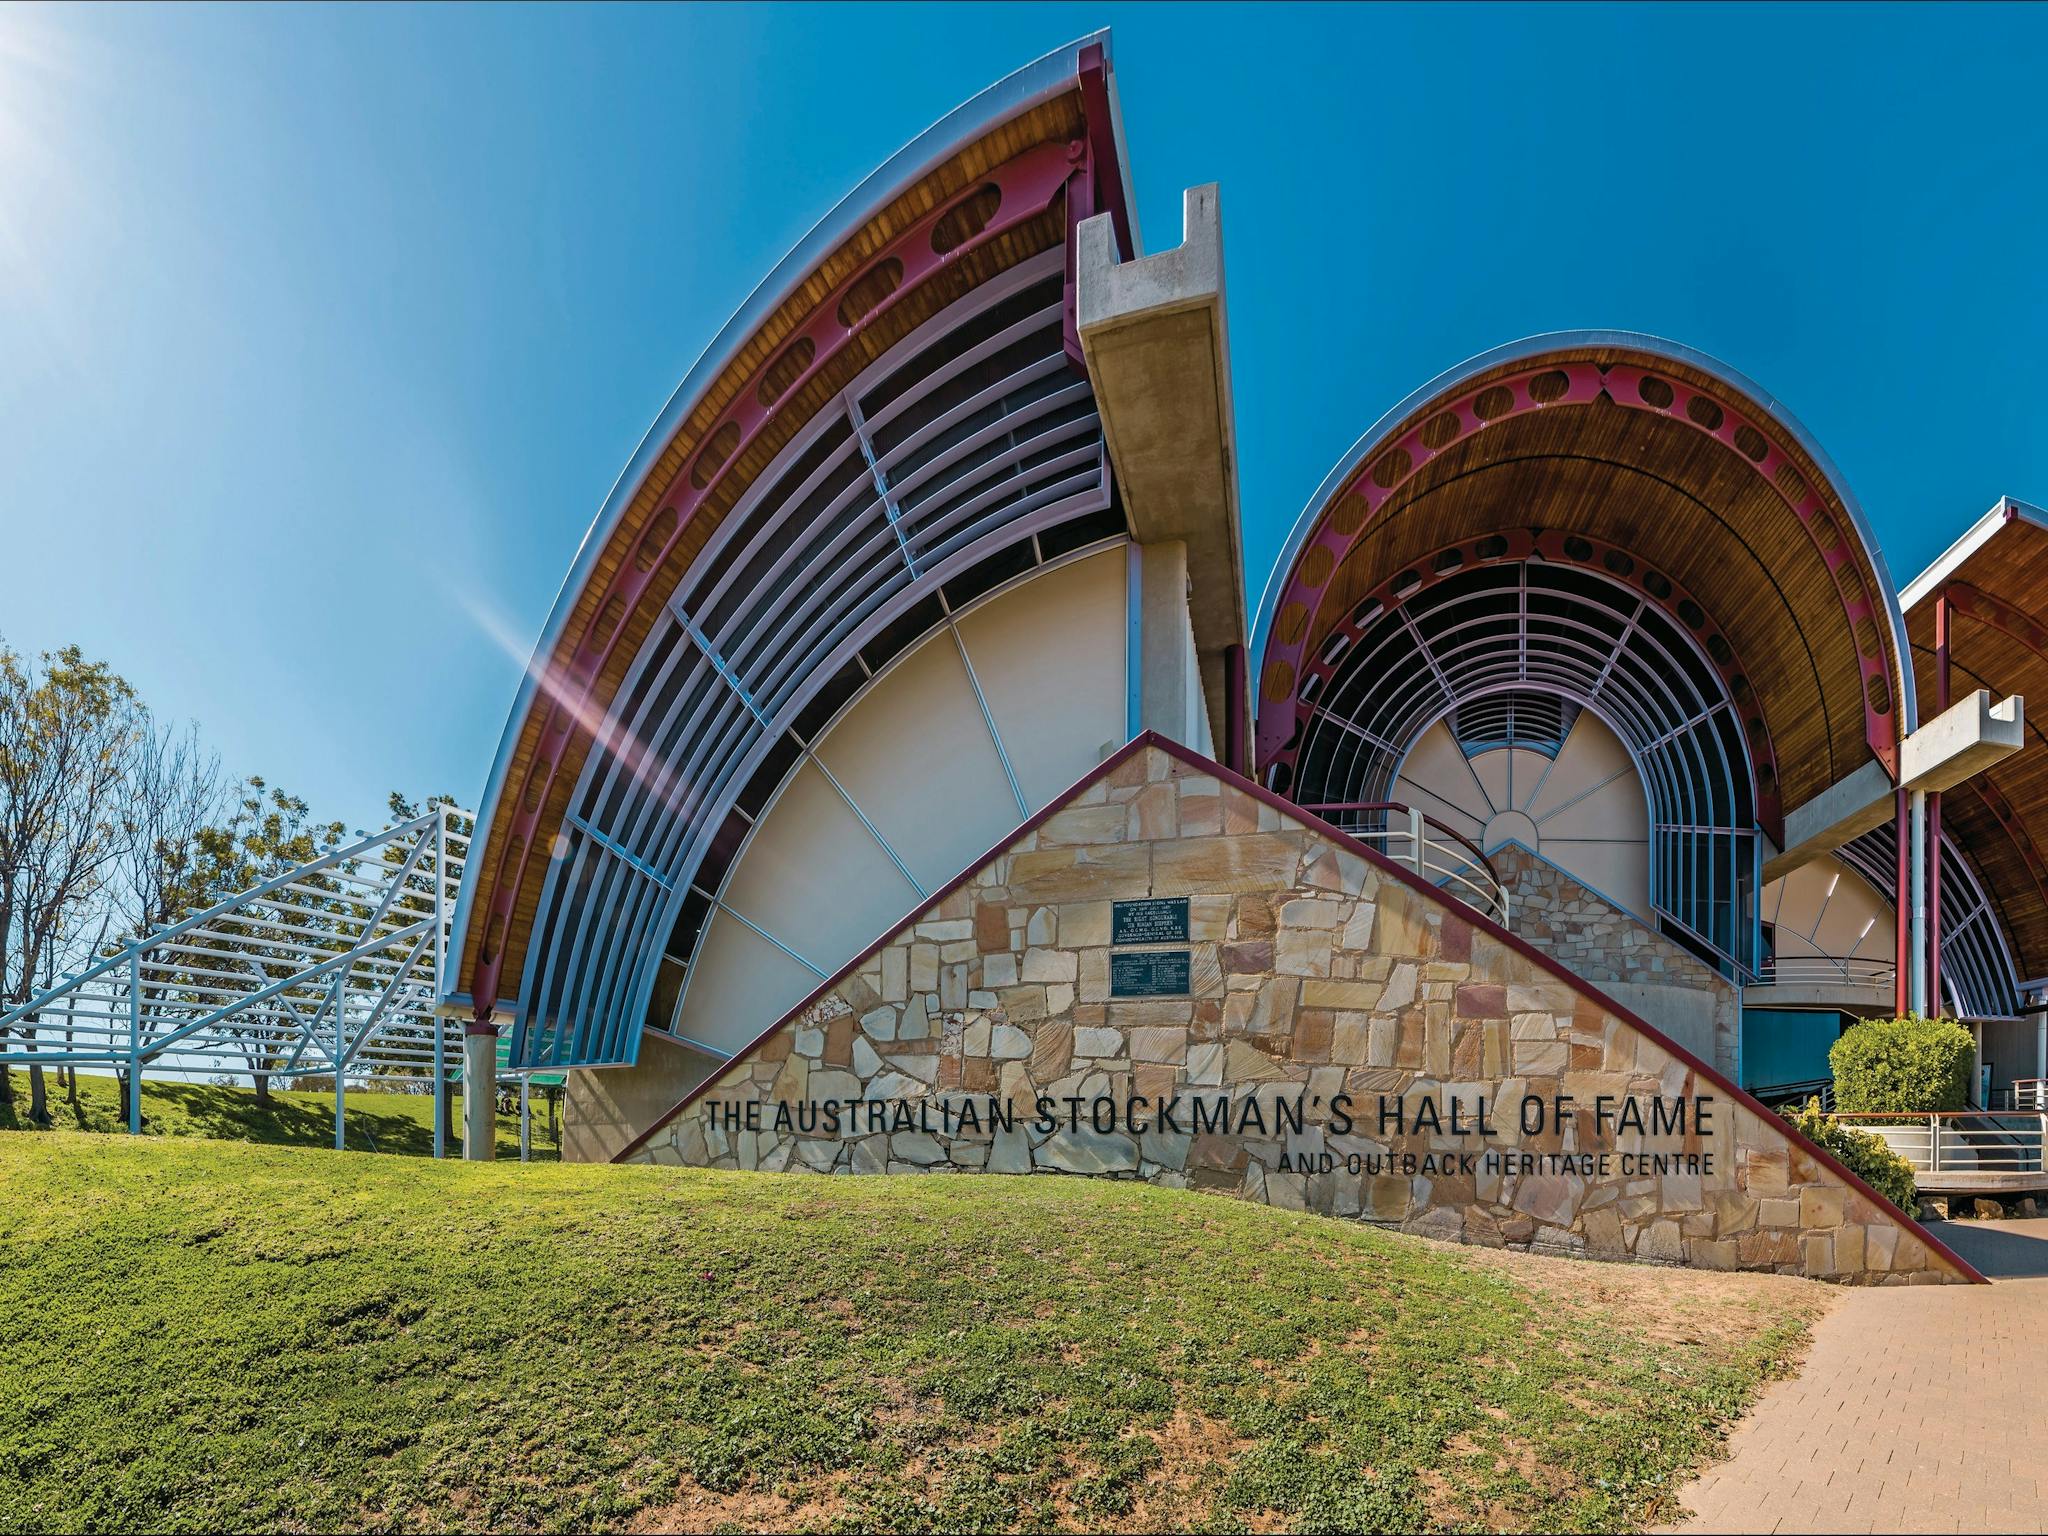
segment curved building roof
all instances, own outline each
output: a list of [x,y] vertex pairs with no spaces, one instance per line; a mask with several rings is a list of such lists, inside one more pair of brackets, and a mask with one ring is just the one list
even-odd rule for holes
[[1777,809],[1798,806],[1874,755],[1896,776],[1899,745],[1918,713],[1904,681],[1904,626],[1894,588],[1858,505],[1825,455],[1787,411],[1732,369],[1689,349],[1641,334],[1587,331],[1534,337],[1473,358],[1417,391],[1367,432],[1332,472],[1297,522],[1260,605],[1254,639],[1258,763],[1265,768],[1288,750],[1309,711],[1303,702],[1363,604],[1430,579],[1449,546],[1491,535],[1533,548],[1533,558],[1582,562],[1649,594],[1712,659],[1742,716],[1758,778],[1759,816],[1774,834]]
[[460,983],[479,1008],[518,999],[520,1063],[630,1060],[660,955],[687,888],[707,859],[730,858],[748,802],[757,811],[788,767],[788,733],[830,715],[882,662],[942,619],[948,583],[978,584],[977,572],[1022,540],[1109,511],[1109,481],[1092,394],[1076,360],[1068,247],[1074,222],[1107,211],[1128,256],[1135,247],[1106,33],[1044,56],[948,116],[865,181],[798,244],[734,316],[670,399],[598,513],[546,624],[493,764],[455,927]]
[[[1953,700],[1982,687],[1998,698],[2017,693],[2028,699],[2048,699],[2048,512],[2005,497],[1905,590],[1904,598],[1923,715],[1931,719],[1937,703],[1935,613],[1938,595],[1948,596]],[[2023,747],[1943,794],[1942,830],[1961,845],[1976,868],[2010,938],[2022,980],[2048,978],[2048,733],[2030,712]],[[1954,903],[1943,888],[1944,932],[1949,927]]]

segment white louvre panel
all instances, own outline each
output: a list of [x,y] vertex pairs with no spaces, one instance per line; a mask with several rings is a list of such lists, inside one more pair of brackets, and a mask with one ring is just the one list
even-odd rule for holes
[[613,702],[608,732],[587,757],[535,915],[512,1058],[521,1067],[631,1061],[665,955],[680,969],[747,828],[799,760],[816,728],[890,658],[947,620],[941,589],[995,560],[1040,561],[1040,538],[1070,523],[1104,519],[1111,504],[1100,425],[1090,386],[1067,363],[1062,338],[1063,252],[1051,251],[991,281],[923,326],[872,366],[792,441],[733,508],[684,578]]
[[[2019,972],[2006,939],[2006,930],[1974,868],[1952,836],[1944,829],[1939,853],[1941,890],[1940,960],[1943,1010],[1958,1018],[2004,1018],[2018,1015],[2023,1008]],[[1867,880],[1889,907],[1896,900],[1896,827],[1889,821],[1842,846],[1837,854]]]

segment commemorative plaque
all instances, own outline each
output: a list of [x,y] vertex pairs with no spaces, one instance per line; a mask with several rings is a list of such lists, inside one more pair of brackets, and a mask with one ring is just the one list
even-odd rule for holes
[[1112,945],[1186,942],[1190,939],[1189,898],[1179,897],[1115,901],[1112,906]]
[[1153,950],[1112,953],[1110,957],[1110,997],[1115,998],[1186,996],[1190,990],[1190,950]]

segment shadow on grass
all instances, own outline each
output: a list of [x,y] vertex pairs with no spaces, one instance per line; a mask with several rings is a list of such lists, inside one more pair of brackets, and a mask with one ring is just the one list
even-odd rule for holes
[[[334,1146],[332,1094],[273,1091],[268,1105],[259,1105],[253,1092],[243,1086],[144,1080],[143,1127],[145,1134],[311,1147]],[[347,1149],[424,1156],[432,1155],[432,1096],[363,1092],[349,1093],[344,1118]],[[126,1131],[125,1108],[116,1078],[80,1075],[76,1096],[51,1080],[47,1103],[53,1123],[43,1129],[118,1134]],[[0,1131],[37,1130],[28,1118],[28,1080],[25,1073],[15,1072],[13,1104],[0,1106]],[[500,1156],[517,1154],[517,1123],[499,1116]],[[533,1140],[536,1155],[553,1157],[557,1150],[546,1134],[544,1116],[536,1115]],[[451,1103],[450,1142],[459,1146],[461,1115],[458,1092]]]

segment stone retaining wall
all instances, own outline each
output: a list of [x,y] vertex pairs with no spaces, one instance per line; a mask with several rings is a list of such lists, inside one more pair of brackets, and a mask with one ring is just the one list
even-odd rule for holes
[[[953,1171],[1113,1175],[1220,1192],[1474,1243],[1724,1269],[1761,1269],[1867,1284],[1969,1278],[1941,1248],[1712,1073],[1436,893],[1184,750],[1143,737],[763,1038],[625,1151],[622,1159],[746,1169],[863,1173]],[[1112,902],[1183,895],[1188,901],[1189,996],[1111,999]]]
[[1494,869],[1510,896],[1510,930],[1576,975],[1591,982],[1725,1075],[1734,1076],[1740,1013],[1740,989],[1700,959],[1519,842],[1509,842],[1488,853]]

